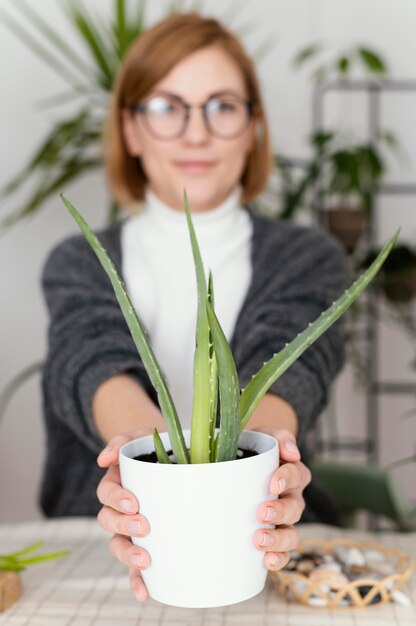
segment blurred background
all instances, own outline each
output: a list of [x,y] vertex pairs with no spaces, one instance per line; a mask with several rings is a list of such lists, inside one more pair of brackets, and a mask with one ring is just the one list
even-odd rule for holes
[[[202,13],[217,17],[240,35],[257,64],[271,125],[276,163],[269,187],[257,209],[277,219],[292,219],[330,229],[343,243],[348,254],[351,277],[363,270],[382,243],[400,226],[400,243],[374,288],[351,310],[346,323],[348,362],[334,386],[329,406],[311,440],[316,453],[316,474],[349,513],[368,506],[369,493],[375,496],[373,512],[382,512],[403,530],[416,526],[415,454],[416,432],[416,322],[415,315],[416,277],[416,44],[414,33],[416,6],[413,0],[266,0],[248,1],[206,0],[198,4]],[[108,199],[99,150],[99,139],[112,76],[134,30],[149,25],[172,10],[185,10],[197,5],[190,2],[87,0],[44,0],[34,6],[21,0],[4,0],[0,9],[0,223],[1,313],[0,336],[0,393],[2,390],[0,433],[0,522],[38,519],[37,494],[45,443],[42,425],[39,366],[46,351],[47,317],[39,283],[43,265],[50,248],[76,229],[58,197],[62,190],[95,229],[108,223],[120,211]],[[14,393],[6,386],[17,377],[22,379]],[[125,4],[127,28],[122,28],[121,6]],[[118,27],[110,38],[108,27],[118,19]]]

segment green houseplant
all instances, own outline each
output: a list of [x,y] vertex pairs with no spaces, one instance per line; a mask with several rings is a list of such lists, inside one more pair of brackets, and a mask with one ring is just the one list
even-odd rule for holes
[[381,150],[371,143],[349,143],[342,140],[337,132],[317,132],[311,138],[312,157],[301,176],[296,181],[290,181],[283,196],[283,206],[280,218],[291,219],[299,208],[307,202],[318,202],[319,208],[323,208],[327,227],[341,242],[349,253],[353,252],[360,236],[365,228],[373,208],[372,194],[375,186],[379,183],[386,170]]
[[[388,243],[369,269],[348,291],[314,322],[281,351],[264,364],[240,393],[237,371],[230,348],[215,314],[212,275],[207,283],[186,197],[185,209],[196,270],[198,302],[194,372],[194,399],[191,431],[182,431],[170,393],[143,326],[135,311],[113,264],[99,241],[72,204],[62,196],[63,202],[77,223],[109,277],[131,333],[155,390],[169,432],[138,439],[123,446],[120,452],[120,468],[122,484],[136,495],[153,530],[148,537],[134,540],[138,545],[146,546],[152,556],[152,567],[142,574],[151,596],[161,602],[186,607],[209,607],[235,603],[256,595],[263,589],[267,573],[260,553],[246,541],[258,525],[254,511],[261,497],[270,498],[269,483],[277,462],[277,442],[271,437],[258,432],[243,430],[255,408],[272,383],[321,335],[342,315],[374,277],[394,246],[398,232]],[[239,459],[237,453],[251,448],[252,457]],[[220,427],[215,429],[215,419],[218,399],[220,408]],[[198,524],[194,524],[191,510],[198,510]],[[153,453],[157,462],[146,462],[148,453]],[[198,552],[194,547],[199,535]]]
[[[290,166],[290,159],[278,158],[277,164],[283,176],[283,205],[280,217],[290,220],[300,208],[308,205],[322,211],[325,225],[341,242],[349,253],[353,252],[360,237],[367,227],[368,219],[373,209],[373,190],[380,182],[386,171],[383,147],[397,148],[397,141],[391,133],[386,132],[380,133],[379,141],[357,140],[350,134],[337,131],[317,130],[310,139],[311,157],[302,167],[302,173],[295,177]],[[385,60],[378,52],[365,45],[358,45],[342,51],[337,55],[328,56],[321,44],[311,44],[301,49],[294,57],[292,66],[297,69],[309,66],[314,85],[315,95],[333,84],[345,87],[361,74],[368,83],[377,82],[388,75],[388,68]]]

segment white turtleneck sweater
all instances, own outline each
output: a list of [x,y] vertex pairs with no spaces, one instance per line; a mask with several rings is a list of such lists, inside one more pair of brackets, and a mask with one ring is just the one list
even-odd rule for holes
[[[182,426],[190,428],[192,417],[193,387],[193,363],[197,310],[196,278],[191,245],[185,213],[171,208],[160,201],[154,193],[148,191],[142,211],[125,222],[121,234],[122,270],[126,286],[134,306],[148,333],[157,359],[166,377]],[[215,310],[227,339],[231,338],[239,312],[251,281],[251,247],[252,225],[248,212],[241,206],[239,199],[241,190],[237,188],[220,207],[201,213],[191,213],[207,277],[210,268],[213,275]]]

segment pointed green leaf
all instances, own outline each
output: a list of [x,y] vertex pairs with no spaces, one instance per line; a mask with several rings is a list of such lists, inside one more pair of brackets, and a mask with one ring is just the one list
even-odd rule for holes
[[4,12],[0,11],[0,17],[2,22],[7,25],[10,30],[41,59],[62,78],[65,78],[71,84],[77,84],[79,79],[76,75],[57,59],[55,55],[51,53],[31,36],[28,31],[12,18]]
[[322,43],[314,43],[303,48],[297,53],[292,62],[293,67],[299,67],[322,51]]
[[191,432],[191,463],[210,463],[210,420],[211,410],[210,387],[210,377],[211,369],[210,365],[209,328],[206,310],[207,292],[206,280],[201,256],[192,221],[187,196],[184,192],[184,202],[196,272],[198,301],[196,336],[196,345],[194,357],[193,398],[193,406]]
[[71,62],[74,67],[90,81],[91,75],[90,71],[87,66],[85,59],[81,58],[70,46],[65,43],[55,30],[52,29],[47,22],[43,20],[39,13],[33,10],[30,4],[23,0],[15,0],[14,5],[30,23],[38,29],[38,30],[62,56],[67,61]]
[[153,438],[155,451],[158,459],[158,462],[164,464],[173,464],[167,453],[165,449],[162,441],[158,432],[156,428],[154,429]]
[[[214,348],[211,330],[209,330],[209,347],[210,369],[210,401],[211,405],[210,426],[210,462],[214,462],[215,458],[214,453],[216,420],[217,416],[218,396],[218,370],[216,356]],[[208,286],[208,300],[214,310],[214,300],[213,279],[211,271],[209,271]]]
[[207,312],[209,324],[213,339],[215,352],[218,366],[220,399],[220,427],[218,451],[216,461],[220,462],[223,461],[233,460],[237,457],[238,441],[240,430],[240,389],[237,370],[229,344],[216,315],[209,302],[207,300]]
[[385,245],[367,271],[328,309],[324,312],[289,344],[285,348],[275,355],[256,373],[243,391],[240,400],[241,421],[240,428],[244,428],[256,407],[273,382],[278,378],[301,356],[303,352],[325,332],[351,305],[370,283],[374,278],[388,256],[396,242],[399,234],[399,229],[389,242]]
[[87,240],[110,279],[116,296],[132,336],[153,386],[157,393],[161,410],[167,424],[171,445],[178,463],[189,463],[189,456],[185,444],[181,427],[173,401],[162,372],[149,341],[145,330],[135,310],[113,263],[99,240],[82,217],[71,203],[61,194],[63,202],[79,226],[84,236]]
[[102,35],[100,33],[85,9],[77,2],[72,4],[68,5],[68,12],[71,19],[86,45],[92,53],[98,68],[101,72],[101,76],[100,83],[108,89],[111,89],[114,77],[114,74],[108,62],[109,54]]
[[21,550],[5,554],[0,554],[0,559],[3,558],[10,558],[14,559],[19,556],[33,551],[38,549],[44,545],[44,541],[39,541]]
[[371,73],[378,74],[386,74],[388,70],[386,65],[382,57],[372,50],[368,49],[370,48],[363,47],[358,48],[358,53],[361,60],[366,69]]

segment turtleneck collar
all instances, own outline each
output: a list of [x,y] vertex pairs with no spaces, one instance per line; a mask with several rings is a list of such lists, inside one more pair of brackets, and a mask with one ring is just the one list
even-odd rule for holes
[[[241,187],[237,186],[231,193],[220,205],[212,209],[202,212],[192,212],[192,219],[195,226],[200,225],[205,229],[209,229],[211,224],[216,228],[232,219],[243,209],[240,201],[241,191]],[[152,222],[162,228],[170,228],[185,229],[187,233],[187,228],[184,211],[179,211],[161,201],[152,191],[148,190],[146,193],[143,211]]]

